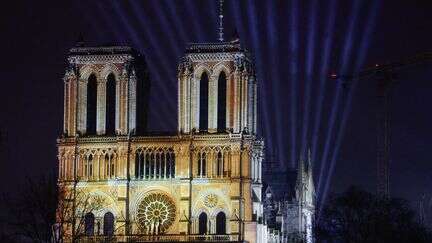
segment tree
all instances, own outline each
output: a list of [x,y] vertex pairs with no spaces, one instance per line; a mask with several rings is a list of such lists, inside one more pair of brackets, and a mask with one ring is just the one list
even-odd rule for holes
[[49,242],[52,234],[51,227],[55,221],[55,216],[57,201],[57,197],[56,180],[55,176],[48,175],[50,176],[43,176],[37,179],[33,179],[32,177],[27,177],[25,181],[13,195],[2,195],[0,203],[2,208],[7,209],[4,214],[4,218],[2,221],[10,237],[14,238],[18,241]]
[[432,242],[431,234],[426,228],[417,222],[414,211],[410,209],[407,202],[401,199],[389,199],[378,197],[368,192],[359,189],[355,187],[350,187],[347,191],[338,196],[332,198],[324,208],[317,222],[315,233],[319,242],[350,242],[355,243],[360,242],[364,243],[371,242],[378,242],[382,243],[391,242],[397,242],[401,243],[408,242]]
[[76,188],[74,182],[67,184],[58,183],[56,176],[53,174],[49,174],[37,178],[27,177],[25,181],[14,195],[1,195],[0,206],[7,210],[0,221],[4,224],[1,226],[0,239],[1,242],[13,242],[13,240],[20,242],[60,242],[64,239],[75,242],[85,234],[85,215],[90,212],[94,212],[100,210],[104,204],[104,198],[89,194],[82,190]]

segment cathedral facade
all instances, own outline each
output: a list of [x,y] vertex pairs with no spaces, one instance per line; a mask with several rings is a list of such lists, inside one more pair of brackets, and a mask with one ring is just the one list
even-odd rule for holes
[[257,83],[253,64],[248,53],[242,49],[238,40],[224,42],[193,44],[189,45],[178,66],[178,130],[172,134],[151,134],[146,132],[146,116],[149,82],[144,58],[131,48],[122,46],[94,47],[76,47],[71,49],[68,58],[69,65],[64,78],[64,120],[63,135],[58,139],[59,185],[62,196],[59,200],[57,236],[66,241],[100,241],[104,240],[149,242],[168,241],[231,241],[266,242],[267,229],[264,224],[262,197],[262,166],[264,143],[256,136],[257,104]]

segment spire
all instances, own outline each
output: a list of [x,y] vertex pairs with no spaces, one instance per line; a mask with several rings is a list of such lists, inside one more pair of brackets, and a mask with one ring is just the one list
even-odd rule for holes
[[218,40],[222,42],[223,40],[224,42],[223,31],[223,6],[224,0],[219,0],[219,34],[218,32],[219,37]]
[[311,150],[309,146],[308,151],[308,159],[307,164],[308,172],[309,176],[311,176],[313,168],[312,167],[311,154]]

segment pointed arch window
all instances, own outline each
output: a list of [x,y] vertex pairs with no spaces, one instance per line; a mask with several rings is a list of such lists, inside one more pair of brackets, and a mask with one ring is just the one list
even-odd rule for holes
[[200,99],[199,122],[199,130],[202,131],[207,131],[208,127],[208,91],[209,81],[207,73],[203,72],[201,76],[200,83],[200,96],[199,94]]
[[217,155],[216,172],[216,173],[218,177],[222,177],[223,175],[224,159],[223,154],[220,150]]
[[206,175],[206,166],[207,154],[205,152],[201,152],[200,154],[199,152],[197,171],[197,175],[200,177],[205,177]]
[[91,153],[87,158],[87,160],[85,164],[85,174],[87,177],[87,179],[91,179],[91,178],[93,174],[93,156]]
[[96,74],[91,74],[88,79],[87,88],[87,110],[86,129],[86,133],[89,135],[95,135],[96,133],[96,121],[97,99],[97,79],[95,75]]
[[103,221],[103,229],[104,235],[108,236],[112,236],[114,233],[114,215],[110,212],[106,212],[108,213],[105,213]]
[[226,128],[226,95],[227,83],[226,76],[225,72],[222,71],[219,76],[218,81],[218,93],[217,112],[218,112],[217,117],[217,126],[218,132],[225,132]]
[[95,218],[93,214],[93,213],[89,212],[91,213],[87,213],[84,217],[84,222],[85,234],[88,236],[92,236],[94,233],[94,224]]
[[202,212],[199,216],[199,232],[197,232],[201,235],[203,235],[207,233],[207,223],[208,219],[207,218],[207,214],[204,212]]
[[113,73],[111,73],[107,76],[106,89],[106,107],[105,122],[105,126],[106,134],[109,135],[115,135],[115,131],[116,103],[116,81],[115,77]]
[[224,212],[219,212],[216,217],[216,234],[221,235],[226,234],[226,216]]

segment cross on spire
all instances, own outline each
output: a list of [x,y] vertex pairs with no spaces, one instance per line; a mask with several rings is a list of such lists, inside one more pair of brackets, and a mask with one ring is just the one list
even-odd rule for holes
[[222,42],[223,40],[224,42],[223,31],[223,6],[224,0],[219,0],[219,34],[218,32],[219,37],[218,40]]

